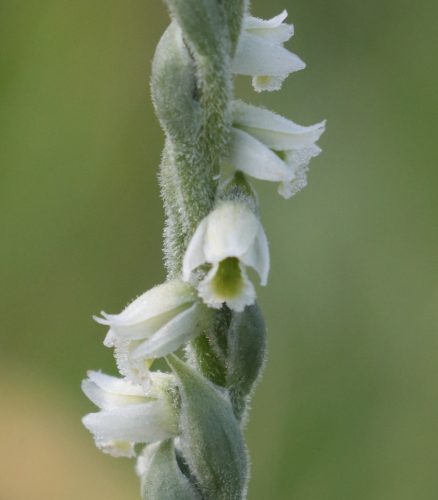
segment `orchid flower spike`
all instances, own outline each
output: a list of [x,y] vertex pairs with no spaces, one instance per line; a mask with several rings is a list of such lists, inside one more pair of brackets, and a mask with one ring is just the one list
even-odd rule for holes
[[320,153],[321,149],[315,144],[325,130],[325,121],[309,126],[301,126],[271,111],[235,100],[234,105],[230,161],[236,169],[258,179],[279,182],[279,193],[285,198],[289,198],[306,186],[308,165],[311,159]]
[[235,74],[254,76],[252,82],[254,89],[258,92],[265,90],[270,91],[279,90],[285,78],[291,73],[305,68],[305,63],[296,55],[287,50],[283,46],[293,35],[293,26],[283,23],[287,16],[287,12],[285,9],[280,15],[268,20],[264,20],[250,16],[245,17],[243,23],[243,30],[240,37],[233,63],[232,69]]
[[221,204],[201,221],[190,242],[184,257],[183,266],[183,279],[189,282],[193,270],[204,264],[210,264],[210,268],[205,276],[198,285],[198,292],[203,301],[211,308],[220,308],[224,302],[232,309],[236,311],[243,311],[245,306],[253,304],[255,300],[255,288],[247,276],[246,267],[253,267],[259,275],[261,284],[266,286],[269,270],[269,253],[267,239],[261,223],[251,210],[243,202],[227,201]]
[[107,347],[114,347],[119,371],[134,382],[147,383],[149,374],[149,368],[152,359],[164,356],[176,350],[185,343],[200,333],[210,312],[198,298],[195,289],[189,284],[179,280],[173,280],[157,286],[146,292],[132,302],[119,315],[112,315],[102,312],[103,318],[94,317],[98,323],[110,326],[104,342]]
[[96,446],[104,452],[117,457],[135,457],[135,444],[156,442],[176,436],[178,432],[178,416],[173,404],[171,394],[173,389],[174,379],[172,375],[159,372],[150,372],[150,382],[147,392],[140,386],[128,380],[106,375],[100,372],[90,371],[87,378],[82,382],[82,390],[91,401],[99,407],[101,411],[86,415],[82,420],[83,424],[94,436]]

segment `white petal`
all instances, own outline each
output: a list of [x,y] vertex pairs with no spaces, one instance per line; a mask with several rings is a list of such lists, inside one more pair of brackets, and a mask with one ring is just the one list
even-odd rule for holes
[[271,111],[262,108],[247,104],[241,101],[234,102],[234,111],[233,122],[270,148],[276,150],[289,150],[309,146],[318,140],[325,129],[325,121],[309,126],[301,126]]
[[266,146],[256,139],[247,133],[238,129],[232,128],[231,147],[230,160],[235,168],[255,178],[262,180],[285,182],[290,182],[293,177],[293,173],[286,163],[282,160]]
[[245,253],[253,242],[260,224],[258,220],[251,210],[241,203],[229,202],[225,202],[208,215],[204,250],[207,262],[212,263],[219,262],[228,257],[239,257]]
[[277,43],[283,43],[289,40],[293,35],[294,30],[292,25],[282,23],[287,18],[287,12],[285,9],[282,13],[269,20],[265,20],[250,16],[248,16],[244,19],[243,26],[244,30],[249,31],[251,34],[256,35]]
[[291,73],[305,68],[304,62],[296,55],[292,53],[280,45],[276,44],[257,36],[243,32],[240,38],[232,66],[232,71],[237,74],[256,76],[272,76],[285,77]]
[[176,316],[173,320],[169,322],[146,341],[141,343],[132,353],[133,359],[145,359],[162,357],[176,350],[191,339],[198,335],[202,326],[201,321],[201,304],[195,303],[188,309]]
[[205,262],[204,243],[205,233],[207,226],[207,218],[204,218],[200,223],[197,228],[189,244],[183,259],[183,278],[185,281],[189,281],[191,272]]
[[260,282],[262,286],[266,286],[268,277],[270,265],[270,259],[268,241],[262,225],[260,224],[259,230],[253,244],[245,255],[241,257],[241,261],[247,266],[254,268],[260,276]]
[[137,404],[142,404],[147,400],[144,395],[138,396],[129,396],[111,393],[107,393],[99,389],[98,386],[89,380],[84,380],[82,383],[82,389],[86,396],[97,406],[102,409],[109,410],[115,408]]
[[177,421],[168,404],[164,401],[152,401],[144,404],[122,407],[117,409],[88,414],[82,420],[85,427],[94,434],[97,443],[101,442],[116,441],[126,441],[140,443],[145,443],[157,441],[169,438],[177,434]]
[[135,404],[143,404],[147,399],[141,387],[133,384],[127,380],[109,376],[99,372],[88,372],[88,378],[82,382],[82,390],[90,400],[100,408],[107,410],[124,406]]

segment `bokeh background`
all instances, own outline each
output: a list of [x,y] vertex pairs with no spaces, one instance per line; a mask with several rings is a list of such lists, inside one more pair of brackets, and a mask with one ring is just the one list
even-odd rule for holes
[[[269,363],[254,399],[247,437],[253,461],[249,500],[435,500],[438,496],[438,352],[437,113],[438,109],[437,32],[438,3],[432,0],[338,0],[330,3],[325,0],[253,0],[253,14],[268,18],[287,8],[297,33],[289,47],[305,59],[309,68],[288,78],[280,93],[255,95],[247,78],[237,80],[236,91],[243,99],[268,106],[304,125],[328,118],[328,129],[321,142],[323,155],[312,163],[309,187],[288,202],[279,197],[273,184],[257,183],[272,254],[270,285],[259,294],[269,327]],[[111,352],[102,346],[104,331],[90,317],[102,309],[116,313],[134,296],[164,280],[161,252],[162,212],[156,178],[163,138],[149,99],[148,80],[154,49],[169,20],[161,2],[148,0],[2,0],[0,7],[0,295],[0,394],[0,500],[123,500],[139,498],[132,462],[99,454],[79,418],[93,407],[79,391],[80,381],[89,367],[115,373]]]

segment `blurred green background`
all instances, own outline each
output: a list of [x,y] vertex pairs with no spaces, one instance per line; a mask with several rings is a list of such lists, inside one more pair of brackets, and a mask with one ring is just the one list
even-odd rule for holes
[[[259,292],[269,327],[269,363],[255,397],[247,436],[252,459],[251,500],[435,500],[438,496],[438,348],[437,115],[438,109],[437,30],[438,2],[431,0],[339,0],[333,3],[322,0],[253,1],[253,14],[268,18],[287,8],[297,33],[289,47],[307,61],[308,69],[290,77],[280,93],[255,95],[248,79],[238,79],[235,91],[246,100],[268,106],[304,125],[328,118],[328,129],[321,142],[324,154],[312,163],[309,187],[287,203],[277,195],[275,185],[258,183],[264,219],[271,245],[272,267],[269,286]],[[160,1],[3,0],[0,5],[0,229],[1,338],[0,500],[123,500],[139,498],[132,462],[98,453],[79,419],[93,407],[79,391],[80,380],[90,367],[115,373],[111,352],[101,345],[105,331],[90,319],[102,309],[115,313],[137,294],[164,280],[161,252],[162,212],[156,178],[163,138],[149,100],[148,79],[154,49],[169,20]]]

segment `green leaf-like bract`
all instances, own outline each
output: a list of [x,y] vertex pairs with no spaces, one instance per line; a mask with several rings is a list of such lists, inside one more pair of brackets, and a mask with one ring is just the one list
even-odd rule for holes
[[174,500],[196,500],[200,498],[197,492],[180,470],[176,461],[173,440],[167,440],[147,447],[144,453],[147,466],[145,471],[141,478],[141,487],[143,500],[155,500],[159,499]]
[[259,308],[257,304],[247,307],[240,313],[233,313],[228,335],[227,378],[226,385],[229,390],[231,400],[236,416],[240,420],[245,420],[245,415],[251,394],[257,381],[261,374],[266,358],[266,327]]
[[205,378],[176,357],[170,356],[168,361],[178,379],[181,396],[181,409],[180,424],[181,428],[180,447],[188,466],[195,476],[204,497],[209,500],[241,500],[245,495],[248,476],[248,464],[247,453],[239,423],[235,416],[230,402],[226,393],[215,386]]

